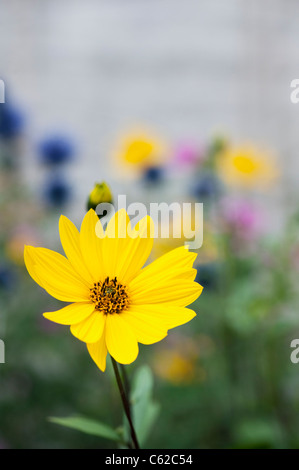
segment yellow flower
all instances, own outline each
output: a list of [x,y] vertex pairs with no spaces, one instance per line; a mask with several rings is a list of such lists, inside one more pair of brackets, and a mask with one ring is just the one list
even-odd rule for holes
[[159,353],[156,363],[154,367],[157,374],[164,379],[165,379],[174,384],[189,383],[193,381],[195,376],[195,361],[185,357],[181,353],[172,350],[168,351],[166,350]]
[[206,376],[205,370],[203,368],[199,363],[200,352],[199,341],[198,337],[192,339],[179,336],[173,335],[167,347],[167,341],[166,343],[166,347],[158,348],[153,357],[153,367],[157,375],[175,385],[187,385],[196,382],[205,380]]
[[146,160],[154,153],[155,149],[155,143],[145,138],[137,138],[127,141],[126,146],[124,149],[124,160],[131,164],[138,164]]
[[249,186],[256,186],[271,182],[277,175],[277,170],[274,163],[271,159],[265,152],[259,151],[251,146],[242,146],[229,148],[219,156],[218,163],[219,173],[228,184],[234,184],[248,187]]
[[4,252],[7,258],[15,264],[24,267],[24,244],[29,241],[34,244],[38,244],[40,238],[38,232],[35,232],[31,227],[27,225],[22,224],[17,226],[15,231],[11,233],[4,247]]
[[153,166],[161,165],[165,158],[167,152],[165,146],[160,139],[143,130],[136,129],[119,140],[114,157],[114,172],[118,173],[122,178],[126,175],[135,177],[142,171],[148,167]]
[[24,256],[27,269],[32,278],[51,295],[57,299],[71,304],[55,312],[46,312],[43,316],[52,321],[70,326],[71,333],[77,338],[85,343],[92,358],[101,370],[105,371],[107,351],[118,362],[124,364],[132,363],[138,355],[138,343],[151,344],[162,340],[170,329],[188,322],[196,315],[194,311],[185,307],[198,298],[203,289],[195,280],[196,270],[192,267],[196,256],[183,247],[176,249],[143,268],[152,248],[153,242],[153,227],[151,218],[146,216],[132,229],[129,217],[124,209],[117,212],[110,221],[105,232],[95,212],[91,209],[84,217],[80,232],[66,216],[61,216],[59,225],[61,241],[66,257],[48,249],[26,246]]

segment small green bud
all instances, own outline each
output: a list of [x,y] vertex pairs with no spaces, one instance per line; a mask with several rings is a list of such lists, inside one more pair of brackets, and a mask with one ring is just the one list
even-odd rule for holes
[[224,137],[220,135],[214,137],[207,150],[207,158],[204,164],[204,165],[206,169],[214,171],[216,166],[217,162],[225,152],[227,149],[229,144],[228,140]]
[[96,183],[92,191],[90,192],[87,204],[87,210],[92,209],[96,210],[96,208],[99,204],[104,203],[113,203],[113,198],[112,193],[109,186],[108,186],[106,182],[101,182],[103,183]]
[[211,143],[209,151],[210,152],[210,156],[213,157],[223,152],[227,149],[228,144],[228,140],[223,136],[220,135],[216,136],[215,136]]

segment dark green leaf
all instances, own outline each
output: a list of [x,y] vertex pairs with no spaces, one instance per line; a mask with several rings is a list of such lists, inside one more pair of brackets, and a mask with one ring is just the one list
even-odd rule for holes
[[121,439],[118,433],[114,429],[107,425],[97,421],[82,417],[75,416],[73,417],[60,418],[54,417],[50,417],[49,420],[50,422],[54,423],[74,429],[78,430],[85,433],[105,438],[116,441],[120,441]]

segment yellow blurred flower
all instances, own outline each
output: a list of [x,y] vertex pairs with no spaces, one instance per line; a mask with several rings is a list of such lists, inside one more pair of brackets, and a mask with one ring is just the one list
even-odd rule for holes
[[153,367],[157,375],[163,379],[175,385],[187,385],[196,382],[203,382],[206,378],[206,372],[198,362],[199,356],[199,347],[196,340],[178,335],[173,337],[172,345],[171,343],[168,348],[160,348],[155,354],[153,362]]
[[266,152],[257,149],[250,145],[243,145],[245,146],[228,147],[226,151],[219,156],[218,161],[218,168],[220,176],[229,184],[247,187],[253,187],[272,182],[277,176],[277,169],[275,163]]
[[195,365],[194,361],[189,358],[185,358],[179,353],[175,351],[169,351],[165,350],[165,351],[160,352],[159,357],[154,367],[157,374],[162,378],[174,384],[189,383],[193,381],[195,376]]
[[147,160],[153,156],[155,151],[155,143],[145,138],[136,138],[128,141],[124,150],[124,159],[127,163],[132,164],[138,164]]
[[123,136],[118,143],[115,155],[115,164],[116,168],[123,177],[124,172],[133,175],[137,172],[141,171],[148,167],[155,165],[156,166],[161,165],[166,157],[166,148],[164,143],[158,138],[143,130],[136,130]]
[[4,247],[4,251],[7,258],[14,263],[23,267],[24,263],[24,254],[23,256],[24,248],[24,244],[29,242],[35,245],[40,242],[40,238],[38,234],[33,230],[26,226],[19,226],[14,234],[13,232]]
[[8,258],[15,263],[21,265],[23,265],[23,259],[24,241],[25,241],[23,237],[19,236],[15,236],[8,242],[5,248],[5,251]]

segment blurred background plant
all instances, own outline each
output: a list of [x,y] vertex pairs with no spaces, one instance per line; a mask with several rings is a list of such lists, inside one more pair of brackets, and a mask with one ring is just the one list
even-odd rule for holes
[[[42,312],[60,307],[30,279],[23,265],[23,245],[45,246],[62,253],[58,238],[58,220],[61,213],[79,222],[96,195],[97,181],[107,181],[115,201],[119,194],[126,194],[129,202],[202,202],[204,206],[203,246],[197,250],[197,280],[205,289],[193,307],[199,313],[193,321],[171,332],[168,338],[150,348],[141,345],[137,362],[127,367],[128,375],[145,384],[155,422],[143,446],[153,448],[299,448],[299,366],[290,362],[290,341],[298,336],[299,217],[296,172],[291,164],[297,159],[298,126],[286,128],[291,112],[283,107],[290,74],[284,54],[282,68],[276,43],[289,31],[295,31],[298,5],[292,2],[293,29],[289,27],[290,15],[279,0],[270,10],[257,1],[242,7],[230,0],[222,7],[219,2],[187,1],[169,9],[169,2],[145,7],[131,1],[131,20],[118,2],[75,2],[47,0],[31,9],[19,0],[3,7],[3,36],[14,41],[1,41],[2,66],[14,85],[0,111],[0,338],[5,341],[6,363],[0,365],[0,448],[112,448],[115,441],[61,427],[47,419],[51,416],[83,415],[100,421],[114,428],[120,425],[121,405],[110,367],[103,375],[91,361],[83,345],[66,333],[65,328],[43,319]],[[184,243],[184,238],[155,239],[152,259]],[[24,29],[16,34],[15,15],[24,15],[24,7],[34,11],[32,18],[19,16]],[[16,60],[9,47],[19,49],[29,60]],[[18,92],[30,102],[26,106],[13,94]],[[73,131],[66,133],[60,121],[65,119]],[[270,81],[279,93],[265,93]],[[219,84],[221,70],[221,82],[229,81],[224,93]],[[179,38],[179,47],[174,48],[172,36]],[[169,10],[178,23],[167,20]]]

